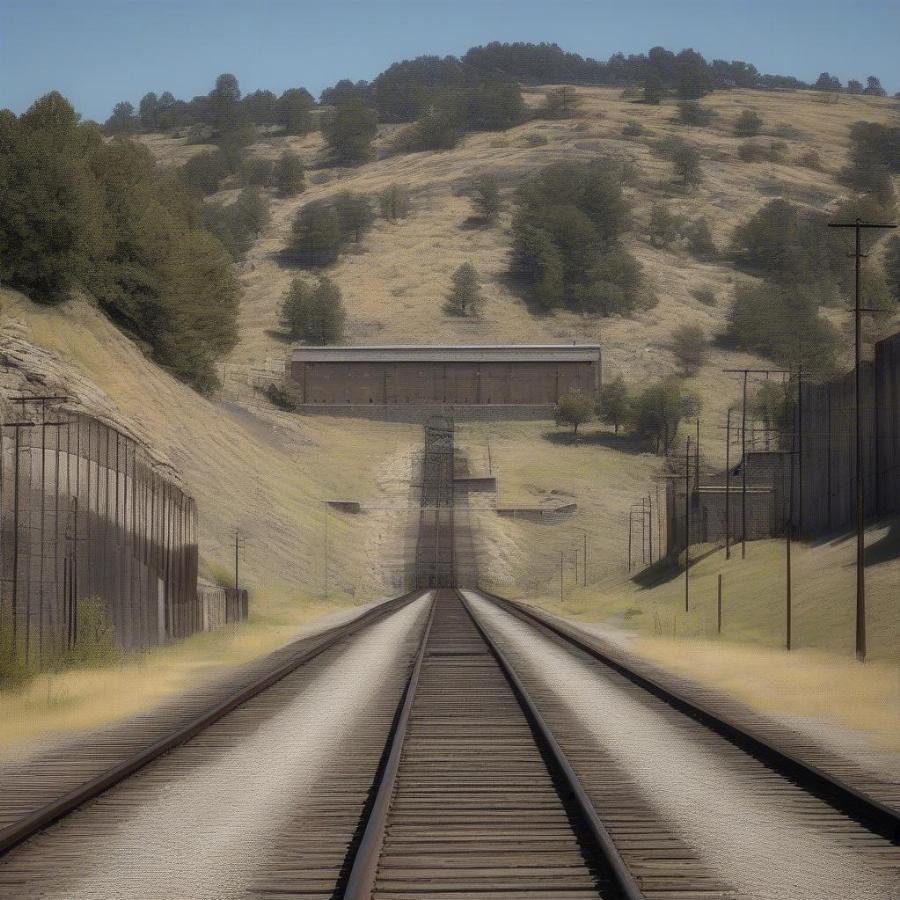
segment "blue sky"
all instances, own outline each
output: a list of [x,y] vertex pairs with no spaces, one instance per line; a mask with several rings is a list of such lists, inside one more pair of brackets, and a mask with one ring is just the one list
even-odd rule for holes
[[117,100],[137,102],[144,92],[169,90],[183,99],[208,91],[219,72],[234,72],[244,91],[305,86],[315,94],[342,77],[371,78],[393,61],[425,53],[461,54],[470,46],[492,40],[556,41],[564,48],[605,60],[613,52],[642,52],[657,44],[677,50],[690,45],[709,58],[745,59],[764,71],[813,79],[825,69],[843,79],[877,74],[890,93],[900,90],[900,0],[719,0],[555,0],[366,0],[241,0],[0,0],[0,105],[21,113],[35,98],[52,89],[61,90],[87,118],[105,119]]

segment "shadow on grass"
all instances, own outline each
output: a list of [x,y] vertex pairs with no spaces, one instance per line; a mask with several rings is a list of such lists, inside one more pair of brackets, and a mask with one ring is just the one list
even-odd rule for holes
[[648,443],[644,439],[623,433],[617,434],[611,432],[599,430],[600,431],[581,431],[577,433],[570,431],[555,431],[545,432],[543,436],[546,440],[556,445],[569,446],[598,446],[635,454],[648,452],[650,448]]
[[866,548],[865,561],[867,567],[895,559],[900,558],[900,520],[894,520],[891,524],[887,533],[873,544]]

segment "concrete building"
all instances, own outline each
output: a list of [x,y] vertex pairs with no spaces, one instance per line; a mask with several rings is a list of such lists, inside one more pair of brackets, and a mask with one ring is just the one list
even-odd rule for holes
[[601,383],[601,357],[599,345],[410,345],[295,347],[292,351],[289,369],[289,389],[296,403],[305,409],[342,410],[376,413],[380,410],[419,407],[428,412],[440,408],[460,417],[479,409],[514,410],[520,413],[545,414],[562,396],[575,389],[597,398]]

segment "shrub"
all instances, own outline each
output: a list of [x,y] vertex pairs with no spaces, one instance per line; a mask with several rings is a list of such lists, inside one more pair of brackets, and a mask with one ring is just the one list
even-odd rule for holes
[[694,298],[704,305],[711,306],[717,305],[717,298],[714,290],[710,288],[698,288],[691,292]]
[[649,230],[650,241],[654,246],[663,247],[668,247],[678,239],[683,218],[670,212],[667,206],[658,202],[652,206],[651,211]]
[[245,188],[234,203],[226,206],[218,204],[206,204],[203,209],[205,226],[217,237],[235,260],[242,258],[250,248],[270,219],[269,204],[258,188]]
[[300,339],[310,344],[321,345],[339,343],[342,339],[346,315],[340,290],[331,280],[324,276],[314,285],[302,278],[294,279],[283,300],[281,312],[281,324],[293,338]]
[[299,210],[292,225],[292,235],[288,251],[302,266],[326,266],[336,261],[343,245],[343,237],[337,212],[332,205],[321,201],[308,203]]
[[603,422],[614,427],[615,433],[629,420],[631,412],[631,400],[629,392],[623,379],[620,375],[611,381],[604,384],[601,389],[599,407],[600,417]]
[[478,271],[468,262],[458,267],[452,275],[452,287],[445,304],[445,311],[452,315],[473,317],[478,315],[484,303],[484,299],[480,292]]
[[339,225],[344,242],[359,242],[364,234],[371,226],[375,219],[375,214],[371,203],[367,196],[359,193],[345,191],[336,195],[332,202],[338,216]]
[[682,324],[673,333],[673,352],[685,376],[692,376],[704,365],[708,357],[708,344],[702,329],[698,325]]
[[407,217],[411,207],[410,192],[404,185],[392,184],[379,194],[379,210],[382,217],[390,221],[395,221]]
[[744,137],[751,137],[759,134],[763,124],[763,120],[757,112],[753,110],[743,110],[734,125],[734,132],[737,136]]
[[681,124],[691,126],[705,126],[711,123],[715,119],[717,115],[716,111],[702,105],[695,100],[686,100],[678,103],[678,117],[677,121]]
[[500,200],[499,187],[495,176],[487,172],[473,183],[472,202],[478,218],[483,222],[492,223],[498,218],[500,210]]
[[595,414],[594,405],[590,397],[579,391],[573,390],[561,397],[555,407],[554,416],[557,425],[572,425],[573,433],[577,434],[579,426],[591,421]]
[[797,158],[798,164],[816,171],[822,171],[823,165],[820,155],[816,150],[811,149],[804,152]]
[[275,164],[270,160],[257,157],[252,157],[245,160],[241,168],[241,179],[244,185],[265,188],[273,186]]
[[682,230],[683,236],[688,240],[688,248],[694,257],[700,259],[711,259],[717,257],[718,251],[713,239],[708,219],[701,217],[685,225]]
[[674,172],[677,177],[681,179],[683,185],[687,187],[699,185],[703,180],[703,175],[700,165],[701,158],[698,149],[690,143],[677,139],[667,139],[659,142],[659,149],[673,164]]
[[534,147],[546,145],[548,143],[548,139],[543,135],[537,132],[529,132],[522,138],[527,147]]
[[644,128],[641,123],[632,120],[627,122],[622,129],[623,136],[628,137],[637,137],[643,134]]
[[205,194],[211,194],[217,192],[221,183],[229,173],[230,169],[228,161],[224,153],[220,149],[197,154],[189,159],[181,168],[181,175],[185,183]]
[[561,87],[547,92],[544,101],[537,114],[542,118],[555,119],[562,119],[567,118],[575,112],[582,101],[575,88],[569,85],[565,85]]
[[266,387],[264,393],[268,400],[277,408],[284,411],[294,411],[297,407],[283,386],[271,382]]
[[80,599],[77,604],[77,638],[72,647],[65,652],[61,661],[63,666],[80,667],[93,667],[113,664],[122,659],[122,652],[117,642],[114,628],[108,616],[103,599],[95,596]]
[[287,197],[293,196],[305,190],[305,169],[299,156],[291,151],[285,151],[278,159],[274,172],[274,183],[280,195]]
[[455,148],[463,138],[465,130],[461,111],[451,105],[443,108],[433,109],[412,125],[401,131],[395,142],[396,149],[402,152],[421,152],[431,150],[447,150]]

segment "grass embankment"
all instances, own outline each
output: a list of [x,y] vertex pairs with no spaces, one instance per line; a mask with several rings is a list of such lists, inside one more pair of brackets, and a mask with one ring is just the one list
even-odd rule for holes
[[[728,692],[762,712],[809,717],[867,734],[878,749],[900,751],[900,611],[897,604],[900,569],[896,534],[898,521],[868,529],[867,604],[868,662],[863,666],[855,661],[855,540],[849,535],[814,544],[792,545],[793,592],[793,652],[785,653],[785,544],[777,540],[749,542],[745,561],[737,546],[728,562],[722,549],[713,550],[692,565],[690,576],[691,610],[684,613],[684,570],[645,588],[621,575],[581,588],[567,578],[561,603],[556,585],[528,598],[558,614],[585,623],[606,623],[627,639],[632,649],[667,668]],[[723,632],[716,634],[718,574],[723,573]]]

